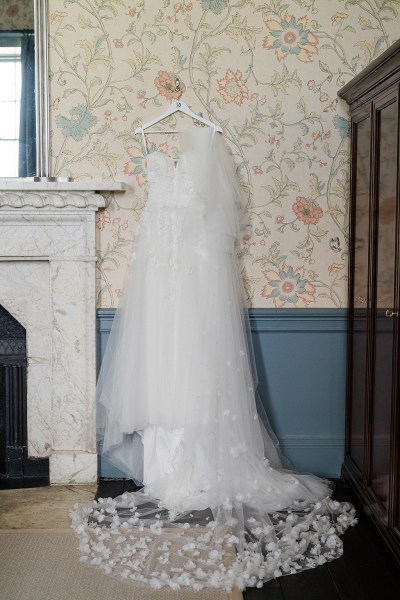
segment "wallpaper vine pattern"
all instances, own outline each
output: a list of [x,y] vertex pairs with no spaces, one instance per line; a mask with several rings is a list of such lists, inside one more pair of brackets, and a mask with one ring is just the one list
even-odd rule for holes
[[[54,174],[83,179],[126,181],[130,189],[124,194],[115,194],[108,209],[98,213],[98,306],[115,307],[122,294],[124,275],[138,221],[146,201],[145,161],[140,140],[134,133],[136,126],[161,113],[178,94],[175,89],[175,78],[179,78],[182,98],[193,110],[222,125],[226,142],[231,149],[247,203],[247,224],[237,251],[250,307],[341,307],[345,305],[347,269],[349,164],[349,127],[345,103],[337,99],[337,90],[397,39],[399,0],[271,0],[257,2],[248,0],[134,1],[125,0],[50,0],[51,50],[51,111],[52,161]],[[173,136],[149,135],[150,150],[157,148],[172,154],[177,151]],[[167,125],[181,127],[180,116]]]

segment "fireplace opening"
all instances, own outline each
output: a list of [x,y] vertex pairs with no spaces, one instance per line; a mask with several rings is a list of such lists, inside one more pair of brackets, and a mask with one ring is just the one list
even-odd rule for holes
[[0,489],[44,486],[49,485],[49,457],[28,457],[27,408],[27,365],[26,330],[5,308],[0,305]]

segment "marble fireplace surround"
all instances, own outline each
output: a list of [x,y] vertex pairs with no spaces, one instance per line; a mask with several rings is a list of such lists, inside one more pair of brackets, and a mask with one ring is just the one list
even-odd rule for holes
[[124,191],[124,185],[120,183],[37,182],[14,179],[0,181],[0,304],[26,328],[28,366],[27,381],[28,455],[32,457],[49,457],[51,484],[82,484],[96,481],[97,473],[95,414],[95,386],[96,376],[95,353],[95,212],[109,204],[103,193]]

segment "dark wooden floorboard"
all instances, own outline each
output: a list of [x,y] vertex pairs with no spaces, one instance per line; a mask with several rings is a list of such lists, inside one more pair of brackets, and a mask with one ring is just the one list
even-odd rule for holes
[[137,486],[132,480],[125,480],[123,491],[126,492],[135,492],[141,489],[141,486]]
[[95,499],[102,498],[110,498],[108,497],[114,498],[119,495],[123,493],[125,479],[100,479]]
[[[296,575],[285,576],[268,582],[260,589],[247,589],[244,593],[244,600],[400,600],[400,571],[383,542],[360,508],[357,506],[358,525],[348,530],[343,537],[344,553],[342,557],[315,569],[304,571]],[[139,489],[132,481],[120,479],[102,479],[99,483],[96,497],[115,497],[125,492],[133,492]],[[338,500],[354,502],[351,492],[337,481],[334,498]]]
[[284,600],[341,600],[330,574],[325,565],[313,569],[304,571],[295,575],[284,576],[280,578],[280,582],[283,594]]
[[266,583],[262,588],[249,588],[243,592],[244,600],[284,600],[284,596],[281,587],[279,578]]
[[383,600],[400,599],[400,575],[382,542],[371,530],[371,526],[361,514],[358,525],[348,530],[343,537],[344,547],[344,552],[342,557],[328,564],[328,569],[340,593],[341,600],[352,600],[357,597],[365,600],[376,599]]

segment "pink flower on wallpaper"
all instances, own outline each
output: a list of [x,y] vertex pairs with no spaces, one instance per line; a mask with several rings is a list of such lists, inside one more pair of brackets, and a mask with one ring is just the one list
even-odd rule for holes
[[267,19],[265,23],[268,30],[268,33],[263,42],[263,47],[270,50],[273,49],[279,61],[283,60],[290,54],[295,56],[299,60],[303,62],[312,62],[314,54],[318,52],[318,39],[307,27],[307,17],[302,17],[298,19],[286,12],[280,20],[272,19]]
[[323,212],[321,208],[314,202],[309,200],[303,196],[298,196],[295,202],[292,207],[297,219],[303,222],[307,225],[311,224],[315,224],[323,217]]
[[109,211],[107,209],[98,211],[96,219],[96,228],[102,231],[104,230],[105,226],[110,224],[111,222],[110,215]]
[[178,100],[185,91],[186,87],[184,83],[180,80],[180,88],[177,92],[175,83],[177,78],[165,71],[159,71],[157,76],[154,81],[154,83],[159,93],[170,101],[174,100]]
[[124,46],[124,44],[122,40],[118,38],[114,39],[113,40],[114,46],[117,48],[123,48]]
[[224,78],[218,80],[218,91],[221,95],[226,103],[235,103],[239,106],[242,106],[243,100],[248,98],[249,94],[247,86],[242,81],[242,73],[239,69],[234,72],[230,69],[228,69]]

